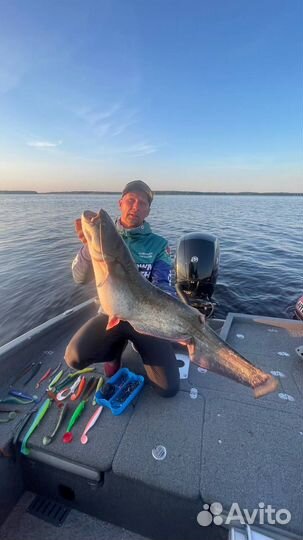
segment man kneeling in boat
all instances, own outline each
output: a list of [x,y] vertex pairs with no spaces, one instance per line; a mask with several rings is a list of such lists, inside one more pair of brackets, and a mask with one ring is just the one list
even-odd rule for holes
[[[175,395],[179,388],[179,372],[172,344],[168,341],[136,332],[128,322],[122,321],[113,328],[106,330],[108,317],[102,313],[98,313],[81,327],[73,337],[67,347],[65,354],[65,361],[70,367],[81,369],[93,363],[103,362],[105,375],[109,377],[115,374],[120,367],[122,353],[128,341],[132,342],[142,358],[148,379],[158,394],[164,397],[169,397]],[[121,216],[116,221],[116,227],[128,247],[139,270],[144,277],[166,292],[175,295],[174,289],[171,285],[171,260],[167,240],[160,236],[153,233],[149,224],[145,219],[149,214],[153,197],[153,193],[147,184],[139,180],[130,182],[124,188],[119,204]],[[73,280],[78,284],[86,284],[94,279],[94,273],[88,248],[85,242],[74,260],[72,266]],[[85,241],[78,219],[78,233],[80,240]]]

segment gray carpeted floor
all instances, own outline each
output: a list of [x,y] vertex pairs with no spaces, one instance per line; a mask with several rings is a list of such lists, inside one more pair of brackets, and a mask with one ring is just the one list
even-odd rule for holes
[[72,509],[62,526],[56,527],[28,513],[27,509],[35,495],[27,491],[19,501],[0,529],[0,540],[15,540],[19,538],[23,540],[52,540],[58,536],[61,540],[84,540],[149,540],[144,537],[106,522],[104,522]]

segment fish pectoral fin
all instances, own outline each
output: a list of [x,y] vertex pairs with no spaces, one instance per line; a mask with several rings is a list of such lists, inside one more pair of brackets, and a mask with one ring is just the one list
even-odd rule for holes
[[115,316],[111,317],[110,316],[108,323],[106,327],[106,330],[109,330],[113,328],[119,324],[120,323],[120,319]]

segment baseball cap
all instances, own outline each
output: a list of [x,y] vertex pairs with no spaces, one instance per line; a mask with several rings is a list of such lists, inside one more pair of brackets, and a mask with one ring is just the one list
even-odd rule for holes
[[122,198],[126,193],[133,192],[141,191],[145,193],[146,193],[149,201],[150,205],[153,199],[153,193],[149,186],[144,182],[140,180],[136,180],[128,183],[126,185],[122,192]]

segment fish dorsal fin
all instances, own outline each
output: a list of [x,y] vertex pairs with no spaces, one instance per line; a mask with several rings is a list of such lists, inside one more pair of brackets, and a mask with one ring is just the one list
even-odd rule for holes
[[115,316],[111,317],[110,316],[108,323],[106,327],[106,330],[109,330],[113,328],[119,324],[120,320],[120,319]]

